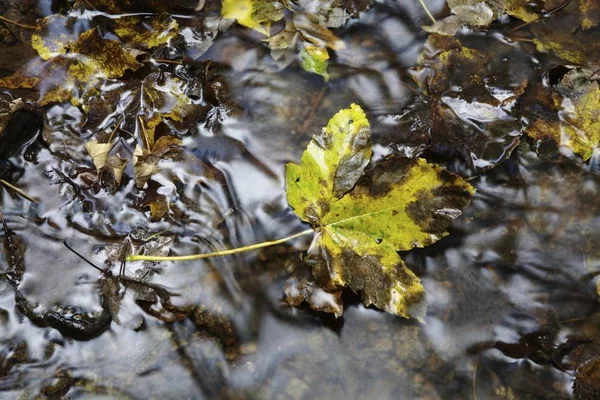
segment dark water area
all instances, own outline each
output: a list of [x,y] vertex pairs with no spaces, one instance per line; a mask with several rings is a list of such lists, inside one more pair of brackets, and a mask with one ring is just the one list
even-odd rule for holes
[[[184,155],[160,162],[160,169],[143,189],[137,189],[131,161],[124,170],[123,183],[115,190],[101,184],[84,144],[99,131],[110,132],[123,113],[118,150],[122,157],[132,157],[140,127],[120,109],[93,119],[71,102],[49,104],[27,117],[44,119],[43,134],[10,155],[10,172],[1,177],[40,202],[31,202],[4,186],[0,190],[0,208],[8,229],[2,232],[0,291],[0,398],[5,399],[551,399],[572,399],[576,370],[594,380],[600,343],[600,310],[595,280],[600,268],[600,177],[595,156],[589,161],[550,162],[532,150],[532,141],[522,137],[522,123],[512,112],[528,100],[493,108],[454,96],[464,84],[461,70],[449,70],[443,101],[465,125],[464,148],[447,152],[445,138],[432,144],[430,135],[420,134],[407,117],[424,109],[406,107],[419,102],[414,77],[428,34],[420,27],[430,22],[417,0],[381,0],[334,32],[346,45],[329,60],[329,80],[302,70],[295,62],[280,71],[259,33],[237,25],[217,34],[205,27],[207,18],[219,18],[219,2],[208,1],[201,11],[183,1],[171,12],[180,24],[180,34],[167,46],[146,55],[156,60],[194,59],[193,69],[173,63],[151,62],[124,77],[129,83],[154,73],[181,78],[203,75],[203,82],[188,81],[188,95],[197,97],[201,112],[192,125],[174,122],[156,128],[179,134]],[[477,190],[471,203],[449,228],[449,236],[428,247],[401,253],[406,265],[420,277],[427,293],[428,312],[423,321],[404,319],[364,305],[350,289],[343,290],[344,314],[339,318],[304,307],[290,308],[283,303],[283,285],[301,261],[311,239],[302,237],[286,244],[231,256],[184,262],[128,262],[124,276],[118,279],[122,255],[134,251],[157,255],[211,252],[276,239],[308,228],[289,208],[285,196],[284,164],[298,161],[309,140],[337,111],[354,103],[362,105],[371,123],[375,160],[390,154],[425,157],[466,178]],[[490,32],[464,33],[460,41],[493,55],[480,72],[497,98],[505,98],[526,79],[531,87],[553,78],[546,72],[558,64],[509,30],[519,23],[503,21]],[[29,30],[0,20],[0,77],[5,78],[37,59]],[[1,0],[0,15],[30,25],[49,14],[68,14],[72,1]],[[41,92],[31,89],[2,89],[3,107],[15,98],[36,102]],[[74,29],[87,30],[92,23],[109,23],[110,17],[88,11]],[[109,291],[122,295],[117,318],[109,313]],[[66,248],[62,241],[113,276],[105,276]],[[426,1],[435,16],[448,12],[444,1]],[[143,6],[130,1],[127,16],[149,12]],[[98,90],[109,92],[114,82],[108,80]]]

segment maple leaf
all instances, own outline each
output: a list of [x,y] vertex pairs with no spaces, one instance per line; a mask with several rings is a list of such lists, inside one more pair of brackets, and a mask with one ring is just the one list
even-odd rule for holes
[[312,225],[317,232],[309,253],[315,260],[313,274],[320,287],[331,290],[346,286],[357,292],[362,292],[363,301],[400,316],[422,318],[425,312],[424,289],[416,275],[405,266],[397,251],[426,246],[447,235],[446,228],[469,202],[474,189],[462,179],[423,159],[389,158],[365,172],[365,168],[372,155],[369,124],[361,108],[355,104],[335,115],[321,134],[314,136],[303,155],[301,165],[291,164],[286,165],[287,200],[299,217]]

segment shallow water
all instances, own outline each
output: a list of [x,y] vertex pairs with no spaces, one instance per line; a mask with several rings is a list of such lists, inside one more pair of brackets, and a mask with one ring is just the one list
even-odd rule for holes
[[[473,168],[458,157],[448,158],[434,151],[427,155],[469,178],[477,190],[473,202],[453,224],[448,237],[429,247],[402,253],[404,261],[424,281],[429,309],[424,321],[406,320],[362,305],[358,296],[349,290],[343,293],[345,311],[342,318],[283,305],[282,288],[309,243],[306,238],[256,252],[199,261],[175,263],[128,263],[126,274],[165,288],[171,296],[145,308],[138,306],[143,293],[131,283],[119,309],[119,320],[82,341],[69,331],[46,327],[17,308],[14,287],[3,277],[0,283],[0,398],[41,398],[52,395],[86,399],[207,398],[297,399],[498,398],[564,399],[571,396],[575,368],[596,354],[600,336],[595,275],[600,269],[600,177],[585,165],[541,163],[522,145],[505,163],[488,172]],[[377,1],[371,9],[337,32],[348,47],[333,58],[330,82],[292,66],[280,72],[259,37],[238,26],[219,34],[206,53],[196,48],[187,49],[188,55],[226,65],[218,74],[232,89],[228,98],[239,106],[241,113],[207,105],[207,122],[183,138],[186,153],[195,157],[162,163],[155,187],[141,192],[129,178],[115,194],[86,185],[86,174],[92,165],[84,150],[83,113],[72,105],[46,106],[48,145],[39,150],[35,162],[14,158],[25,170],[15,184],[41,203],[34,204],[2,188],[0,206],[8,225],[24,244],[24,273],[18,288],[36,315],[58,308],[69,319],[75,314],[96,318],[104,312],[97,281],[103,276],[64,247],[63,239],[97,265],[119,272],[118,252],[123,241],[158,251],[182,254],[220,250],[283,237],[306,228],[287,206],[284,184],[284,163],[298,160],[308,141],[336,111],[354,102],[361,104],[371,120],[376,158],[395,152],[411,156],[427,145],[429,137],[416,137],[399,115],[416,94],[409,68],[415,65],[428,35],[419,28],[428,21],[417,1]],[[5,15],[35,23],[26,7],[42,16],[55,12],[56,3],[44,1],[19,6],[7,1]],[[527,45],[511,42],[507,46],[531,65],[528,79],[541,81],[545,60],[533,62]],[[153,222],[146,196],[165,196],[172,212]],[[491,161],[503,158],[512,141],[491,143],[481,152]],[[466,38],[483,48],[507,41],[499,33]],[[5,55],[0,60],[4,76],[15,70],[20,61]],[[444,1],[427,1],[434,13],[442,12]],[[133,139],[122,139],[122,153],[133,150]],[[26,35],[12,25],[2,25],[20,35]],[[478,115],[465,115],[465,120],[477,121]]]

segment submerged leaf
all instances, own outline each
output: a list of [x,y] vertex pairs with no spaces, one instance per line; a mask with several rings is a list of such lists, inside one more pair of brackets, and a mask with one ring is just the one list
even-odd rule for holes
[[519,142],[521,134],[521,122],[510,113],[516,101],[524,92],[530,79],[537,73],[534,60],[518,51],[518,47],[506,45],[500,41],[491,38],[481,44],[493,50],[484,51],[483,49],[464,46],[459,40],[446,36],[431,34],[413,72],[414,80],[425,95],[416,97],[412,104],[406,107],[398,117],[399,121],[407,122],[415,135],[425,135],[431,138],[429,151],[446,159],[459,155],[472,167],[484,169],[493,167],[507,158]]
[[[96,27],[82,34],[79,38],[71,47],[71,52],[83,55],[92,60],[97,67],[99,73],[108,78],[118,78],[122,76],[125,71],[129,69],[135,71],[140,65],[131,51],[124,49],[122,45],[116,41],[104,39]],[[72,71],[73,75],[77,76],[77,71]],[[86,79],[83,75],[80,79]]]
[[295,6],[300,8],[304,11],[311,14],[316,17],[321,25],[332,28],[340,28],[351,18],[357,16],[359,12],[366,11],[372,4],[374,0],[331,0],[325,1],[303,0],[294,0],[292,5],[292,0],[285,0],[284,4],[291,8]]
[[324,77],[326,81],[330,78],[327,70],[329,55],[327,49],[315,46],[309,45],[303,48],[301,55],[302,60],[301,65],[305,71],[314,73],[320,75]]
[[304,70],[315,73],[322,76],[327,80],[329,76],[327,71],[329,56],[328,48],[335,51],[340,50],[345,48],[345,44],[334,34],[326,28],[317,24],[305,15],[300,14],[294,17],[293,21],[288,21],[284,29],[276,35],[270,38],[265,40],[269,45],[273,59],[275,60],[280,68],[285,68],[298,56],[301,65]]
[[[41,55],[51,57],[45,62],[35,62],[17,71],[11,76],[0,80],[0,86],[13,89],[20,88],[37,88],[40,92],[40,98],[37,104],[44,105],[71,100],[74,105],[79,105],[81,93],[85,91],[95,91],[101,80],[109,78],[119,78],[128,70],[136,70],[142,65],[136,61],[135,51],[126,49],[117,41],[104,39],[96,27],[81,34],[77,40],[69,44],[67,53],[52,56],[51,49],[41,48]],[[56,48],[56,54],[66,49]]]
[[597,39],[598,35],[597,27],[600,20],[600,2],[593,0],[572,0],[559,12],[554,13],[551,18],[546,18],[532,25],[531,29],[535,37],[534,41],[538,51],[553,54],[571,63],[584,66],[600,65],[600,43]]
[[[584,161],[589,160],[600,145],[600,91],[599,78],[596,71],[578,68],[568,72],[549,94],[549,98],[544,107],[544,114],[528,115],[530,122],[526,130],[527,135],[539,141],[552,140],[563,150],[571,151],[580,155]],[[535,110],[541,110],[544,103],[540,101]]]
[[143,18],[135,16],[131,16],[118,18],[115,22],[114,32],[130,46],[139,47],[149,49],[168,43],[171,39],[177,35],[178,29],[178,23],[169,14],[161,14],[151,18]]
[[500,15],[504,12],[505,0],[448,0],[448,5],[453,15],[447,17],[435,23],[431,26],[423,27],[427,32],[450,36],[454,36],[462,26],[466,25],[470,26],[481,27],[487,26]]
[[582,29],[585,30],[593,28],[597,26],[600,22],[600,3],[596,0],[579,0],[579,7],[581,15],[580,20]]
[[[314,137],[303,155],[301,165],[288,164],[286,170],[287,196],[289,204],[304,221],[309,222],[318,231],[310,251],[318,260],[312,271],[320,286],[332,289],[347,286],[362,294],[365,305],[373,304],[389,312],[406,317],[413,316],[421,319],[425,312],[424,290],[419,280],[404,264],[397,251],[426,246],[446,236],[446,228],[469,202],[474,189],[463,180],[424,160],[390,159],[379,164],[361,179],[365,157],[370,156],[369,131],[364,113],[357,105],[337,113],[322,134]],[[357,159],[344,159],[345,149],[356,145],[363,150]],[[333,183],[343,169],[349,177],[343,184],[344,191]],[[350,174],[352,167],[360,169]],[[344,195],[348,187],[352,188],[357,185]]]
[[113,193],[121,184],[122,180],[125,169],[128,163],[128,159],[121,157],[119,153],[108,158],[106,163],[100,172],[100,175],[103,186],[109,188]]
[[79,33],[69,26],[69,19],[61,15],[51,15],[41,20],[38,30],[33,33],[31,40],[32,47],[35,49],[43,60],[47,60],[57,55],[66,53],[70,45],[78,39]]
[[123,116],[126,125],[136,124],[139,116],[147,120],[147,128],[151,130],[157,126],[162,120],[169,119],[180,121],[189,116],[193,116],[195,107],[190,98],[184,93],[185,82],[169,73],[161,73],[155,72],[147,75],[141,80],[132,80],[125,82],[116,82],[100,92],[92,91],[86,94],[82,100],[83,109],[87,112],[86,128],[97,128],[98,124],[105,123],[108,117],[115,113]]
[[116,192],[120,186],[123,178],[124,171],[128,163],[127,159],[120,157],[119,154],[110,156],[113,147],[113,143],[99,143],[95,137],[86,142],[85,147],[86,150],[92,159],[92,161],[98,172],[98,177],[103,187],[107,189],[112,193]]
[[532,1],[530,0],[506,0],[506,13],[511,16],[518,18],[526,22],[530,22],[534,21],[540,17],[531,7]]
[[236,19],[239,24],[254,30],[267,36],[270,34],[270,24],[283,18],[283,11],[281,5],[277,2],[266,0],[223,0],[221,14],[223,18]]
[[177,152],[182,144],[182,141],[172,136],[163,136],[157,140],[151,150],[145,150],[139,145],[137,145],[133,155],[133,161],[136,186],[139,188],[143,187],[154,174],[160,171],[158,165],[162,159],[172,157]]

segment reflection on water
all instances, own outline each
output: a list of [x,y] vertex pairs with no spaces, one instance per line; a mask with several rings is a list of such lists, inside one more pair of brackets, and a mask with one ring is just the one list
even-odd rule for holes
[[[202,261],[157,264],[137,262],[126,265],[126,278],[114,284],[63,246],[63,239],[96,265],[118,274],[120,251],[187,254],[241,246],[288,235],[305,228],[288,208],[284,196],[283,165],[298,160],[311,135],[319,130],[337,110],[357,101],[369,112],[378,157],[393,152],[411,155],[421,151],[429,144],[428,134],[417,135],[403,118],[403,109],[416,95],[410,72],[428,36],[419,28],[426,20],[417,2],[381,1],[338,33],[348,46],[333,59],[328,83],[293,66],[280,72],[262,43],[239,28],[220,34],[198,61],[211,60],[222,67],[212,76],[230,86],[231,92],[203,100],[205,114],[195,128],[184,136],[185,157],[162,163],[155,188],[142,192],[129,177],[115,194],[94,186],[81,132],[85,116],[73,105],[47,107],[46,146],[37,151],[35,162],[14,158],[23,170],[17,185],[41,203],[35,204],[2,190],[0,204],[6,223],[24,248],[23,272],[15,298],[15,278],[3,277],[0,283],[0,398],[29,398],[42,395],[75,398],[207,398],[308,399],[569,398],[575,369],[596,354],[599,335],[594,276],[600,270],[599,207],[600,178],[579,165],[541,164],[521,145],[503,165],[486,173],[469,169],[462,159],[440,157],[449,168],[469,176],[477,191],[474,201],[452,227],[450,236],[430,247],[402,254],[409,267],[423,279],[430,309],[424,323],[406,320],[363,306],[355,294],[344,291],[345,314],[340,318],[282,305],[282,288],[308,244],[305,239],[260,251]],[[0,56],[0,67],[5,75],[28,60]],[[160,197],[169,205],[165,218],[153,218],[150,205]],[[58,2],[41,1],[39,16],[57,12]],[[132,153],[135,138],[124,136],[120,143],[122,154]],[[23,8],[7,1],[12,18],[24,16]],[[97,330],[85,340],[72,339],[92,326]],[[430,1],[432,10],[442,10],[443,1]],[[110,311],[113,323],[101,324]],[[202,54],[205,48],[189,50],[189,54]],[[110,302],[123,294],[119,305]],[[133,176],[131,164],[124,174]],[[173,72],[186,76],[178,66]]]

